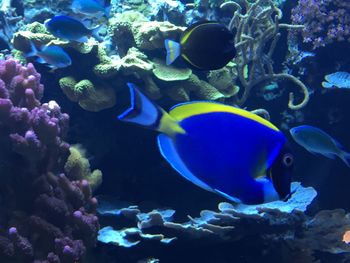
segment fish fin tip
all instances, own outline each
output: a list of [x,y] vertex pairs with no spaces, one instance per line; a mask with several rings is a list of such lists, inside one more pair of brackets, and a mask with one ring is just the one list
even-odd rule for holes
[[350,153],[346,152],[347,151],[342,151],[340,155],[339,156],[344,163],[350,168]]
[[76,40],[76,42],[83,43],[89,42],[88,41],[88,37],[84,36]]
[[99,41],[103,40],[101,39],[103,38],[99,35],[99,31],[102,27],[102,25],[99,25],[95,27],[89,30],[91,30],[91,35],[96,39]]
[[164,42],[167,54],[166,57],[166,65],[169,65],[173,63],[180,55],[180,45],[179,43],[172,40],[166,39]]
[[336,157],[336,155],[332,153],[323,153],[322,155],[330,159],[334,160]]
[[42,64],[46,64],[46,62],[43,58],[40,57],[36,58],[35,62],[36,61],[38,63]]
[[105,15],[108,19],[110,17],[111,7],[111,5],[110,5],[106,7],[105,8]]
[[38,52],[38,50],[33,42],[34,41],[29,41],[30,45],[31,51],[27,53],[25,53],[25,57],[30,57],[37,56]]
[[322,83],[322,87],[328,89],[334,88],[334,86],[330,83],[325,81],[323,82]]
[[214,189],[215,193],[216,193],[225,198],[231,201],[232,202],[239,204],[242,204],[243,203],[240,199],[229,195],[217,189]]

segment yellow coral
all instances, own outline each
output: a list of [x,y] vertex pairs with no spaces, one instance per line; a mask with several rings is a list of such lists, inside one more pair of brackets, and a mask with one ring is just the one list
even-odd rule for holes
[[69,150],[70,150],[70,154],[64,167],[65,172],[67,177],[73,180],[80,180],[84,179],[88,181],[93,191],[98,188],[102,182],[102,172],[97,169],[91,172],[90,163],[86,157],[86,153],[85,149],[83,149],[81,145],[72,145]]

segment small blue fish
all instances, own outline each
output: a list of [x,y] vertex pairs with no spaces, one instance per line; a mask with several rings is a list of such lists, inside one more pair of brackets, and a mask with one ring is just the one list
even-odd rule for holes
[[300,145],[310,152],[314,154],[320,154],[326,157],[333,159],[337,156],[344,161],[344,163],[350,168],[350,154],[344,150],[340,143],[339,143],[329,135],[320,129],[312,126],[307,125],[303,125],[290,129],[290,133],[295,141]]
[[31,41],[31,47],[32,51],[26,54],[25,53],[26,57],[37,56],[36,62],[44,64],[48,64],[49,67],[53,69],[60,68],[69,67],[72,63],[72,61],[70,57],[61,47],[57,46],[43,46],[40,51],[36,48],[34,44]]
[[109,17],[110,7],[105,7],[105,4],[103,0],[74,0],[71,6],[72,10],[76,13],[80,13],[89,16],[103,15],[103,14],[107,17]]
[[176,105],[168,113],[154,104],[150,100],[131,84],[129,84],[131,95],[131,107],[119,116],[119,120],[136,124],[159,131],[158,144],[161,153],[171,166],[185,178],[203,189],[220,195],[232,201],[250,204],[262,203],[287,198],[290,194],[291,173],[293,166],[293,157],[286,146],[286,138],[275,126],[266,120],[248,111],[230,106],[212,102],[204,101],[192,102]]
[[325,80],[327,81],[322,82],[322,86],[325,88],[329,89],[330,88],[345,88],[349,89],[350,87],[350,73],[347,72],[343,72],[339,71],[341,72],[336,72],[325,76]]
[[45,25],[48,31],[55,36],[65,40],[81,42],[88,42],[88,36],[93,36],[98,39],[100,39],[98,32],[101,26],[96,27],[91,29],[87,28],[82,22],[73,18],[67,16],[59,15],[61,16],[56,16],[50,19],[45,21]]

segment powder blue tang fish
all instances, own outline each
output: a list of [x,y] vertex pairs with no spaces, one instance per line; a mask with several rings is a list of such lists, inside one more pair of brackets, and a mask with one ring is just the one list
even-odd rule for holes
[[168,113],[154,104],[130,83],[131,107],[119,116],[119,120],[129,122],[159,131],[158,144],[161,153],[171,166],[185,178],[203,189],[216,193],[232,201],[254,204],[267,202],[285,198],[290,195],[290,185],[293,162],[293,156],[287,151],[285,135],[272,124],[266,120],[245,110],[217,103],[205,101],[192,102],[176,105]]
[[325,88],[346,88],[350,89],[350,73],[346,72],[343,72],[339,71],[341,72],[336,72],[325,76],[325,80],[327,81],[322,82],[322,86]]
[[337,156],[344,161],[345,164],[350,167],[350,154],[344,150],[340,143],[339,143],[329,135],[320,129],[312,126],[307,125],[303,125],[290,129],[290,133],[295,141],[300,145],[310,152],[314,154],[320,154],[329,158],[333,159]]
[[98,31],[100,28],[100,26],[90,29],[88,28],[80,21],[68,16],[61,15],[59,16],[55,16],[52,18],[45,21],[45,25],[48,31],[55,36],[60,38],[66,40],[81,42],[88,42],[88,36],[93,35],[95,38],[100,39],[98,35]]
[[84,14],[88,16],[103,15],[103,13],[106,17],[110,17],[109,16],[110,7],[105,7],[105,4],[103,0],[74,0],[71,6],[72,10],[76,13],[79,13]]
[[31,41],[31,47],[32,51],[31,52],[26,54],[26,57],[36,56],[38,57],[36,60],[38,63],[47,64],[49,67],[54,69],[67,67],[71,65],[72,61],[70,57],[61,47],[57,46],[44,46],[40,49],[42,50],[37,50],[37,49],[33,43]]

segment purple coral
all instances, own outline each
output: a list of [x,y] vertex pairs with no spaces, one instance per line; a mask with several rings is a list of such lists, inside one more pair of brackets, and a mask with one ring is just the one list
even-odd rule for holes
[[324,46],[333,42],[346,41],[350,41],[350,2],[341,0],[299,0],[297,7],[292,10],[292,20],[294,24],[298,24],[305,25],[302,34],[304,42],[313,44],[313,49]]
[[99,224],[96,215],[96,199],[92,197],[90,187],[86,180],[72,181],[62,173],[69,151],[69,144],[64,141],[68,128],[69,116],[61,112],[59,105],[53,101],[41,104],[40,100],[43,94],[44,88],[40,81],[40,75],[31,64],[24,66],[12,59],[0,60],[0,165],[1,169],[0,202],[0,262],[12,261],[25,262],[81,262],[87,249],[95,246]]

